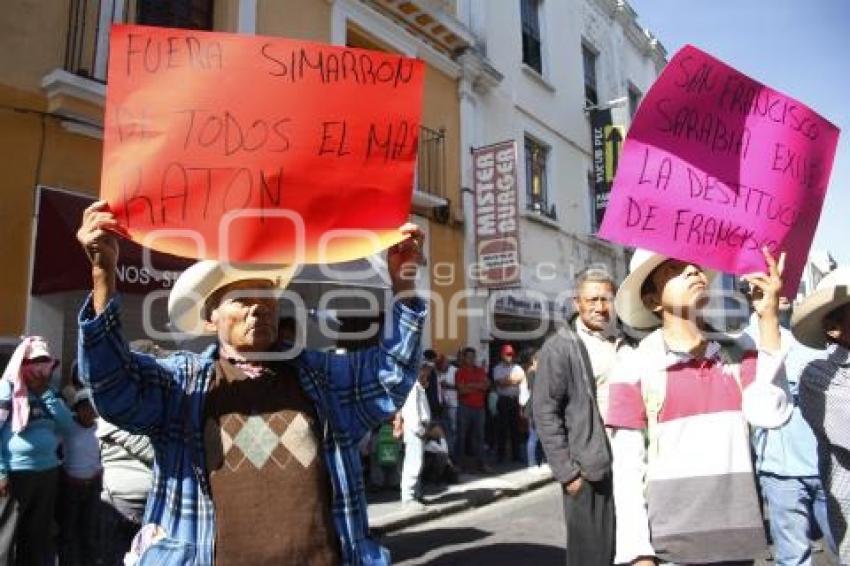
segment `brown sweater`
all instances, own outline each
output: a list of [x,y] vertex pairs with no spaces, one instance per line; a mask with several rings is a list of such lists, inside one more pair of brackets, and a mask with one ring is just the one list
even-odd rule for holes
[[313,405],[300,386],[296,369],[287,364],[279,364],[261,376],[252,378],[226,360],[219,360],[216,369],[216,378],[206,402],[205,450],[216,517],[215,561],[217,565],[243,564],[262,565],[296,564],[327,565],[339,563],[339,543],[332,520],[330,483],[322,452],[318,423]]

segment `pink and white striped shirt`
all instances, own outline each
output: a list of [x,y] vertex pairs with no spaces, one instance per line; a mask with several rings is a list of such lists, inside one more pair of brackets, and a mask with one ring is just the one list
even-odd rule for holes
[[[759,556],[766,546],[753,476],[747,420],[767,428],[779,426],[791,415],[784,390],[772,384],[784,359],[784,348],[775,354],[757,350],[751,339],[744,336],[733,349],[723,349],[717,342],[708,342],[704,357],[698,358],[668,349],[659,329],[645,338],[635,350],[625,355],[612,374],[607,425],[614,428],[612,438],[614,490],[617,519],[617,562],[629,562],[640,556],[655,556],[667,562],[688,563],[746,560]],[[649,388],[660,388],[661,405],[654,419],[648,417],[646,403],[650,395]],[[652,442],[647,452],[645,432],[649,425]]]

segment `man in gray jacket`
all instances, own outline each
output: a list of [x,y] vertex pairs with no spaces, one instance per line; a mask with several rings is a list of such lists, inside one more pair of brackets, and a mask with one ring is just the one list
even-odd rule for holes
[[[554,476],[562,484],[567,536],[567,566],[608,566],[613,562],[615,537],[610,448],[596,399],[596,385],[592,364],[584,343],[572,329],[565,325],[546,341],[540,352],[532,399],[534,422]],[[577,301],[581,301],[586,293],[594,294],[598,285],[589,285],[580,277]],[[609,306],[614,290],[611,285],[605,285],[602,294],[609,296],[599,298],[599,303]],[[592,317],[582,317],[583,323],[593,323]],[[584,312],[579,308],[580,317]]]

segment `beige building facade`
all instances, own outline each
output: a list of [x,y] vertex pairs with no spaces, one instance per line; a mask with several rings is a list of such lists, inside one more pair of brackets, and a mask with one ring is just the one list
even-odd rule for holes
[[[227,0],[152,2],[141,0],[61,0],[46,2],[9,0],[0,19],[0,147],[5,173],[0,184],[4,271],[0,286],[6,301],[0,312],[0,348],[8,354],[22,333],[44,334],[62,354],[66,372],[75,350],[76,311],[85,293],[86,273],[68,273],[66,290],[42,279],[46,252],[60,258],[79,252],[72,236],[79,219],[79,205],[72,199],[93,198],[99,193],[109,27],[111,23],[136,23],[292,38],[402,53],[423,59],[426,65],[422,126],[411,219],[427,231],[429,268],[420,286],[433,297],[426,345],[450,354],[466,342],[467,330],[463,316],[449,323],[452,297],[466,286],[462,277],[440,277],[438,270],[464,265],[461,199],[461,87],[465,75],[481,73],[481,65],[462,64],[457,56],[472,46],[473,36],[457,17],[455,2],[370,0]],[[130,266],[120,274],[131,283],[150,283],[141,266]],[[141,310],[146,292],[125,295],[126,313]],[[144,337],[142,320],[124,320],[130,339]],[[164,303],[151,314],[156,324],[165,325]],[[169,276],[146,288],[168,289],[173,278]],[[38,211],[48,205],[52,207],[43,222]],[[43,257],[37,262],[36,246]]]

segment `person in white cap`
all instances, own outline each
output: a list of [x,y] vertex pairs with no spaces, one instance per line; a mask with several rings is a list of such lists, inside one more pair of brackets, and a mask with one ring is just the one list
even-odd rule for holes
[[850,267],[843,266],[836,269],[823,278],[814,292],[797,307],[792,318],[792,331],[797,340],[808,347],[821,350],[822,354],[805,366],[800,382],[800,404],[803,415],[814,431],[818,441],[818,456],[821,478],[827,491],[827,512],[833,537],[837,546],[841,565],[850,564],[850,533],[847,528],[850,517]]
[[612,441],[617,563],[654,564],[658,561],[679,564],[750,564],[767,549],[753,473],[747,423],[770,429],[781,425],[789,418],[791,409],[784,388],[773,383],[785,356],[779,329],[778,307],[783,257],[777,262],[767,250],[763,251],[768,271],[744,277],[757,291],[752,305],[759,317],[760,345],[744,339],[736,348],[726,348],[706,337],[701,312],[708,299],[708,288],[714,274],[694,264],[638,249],[632,259],[630,272],[615,296],[615,309],[625,324],[635,329],[654,330],[619,361],[611,376],[607,425],[612,427]]
[[396,298],[389,307],[379,346],[347,354],[304,351],[288,362],[270,354],[278,350],[279,306],[276,295],[291,279],[296,266],[230,265],[201,260],[179,276],[168,300],[171,325],[182,331],[215,333],[218,342],[201,354],[177,352],[161,360],[129,351],[120,326],[120,299],[115,288],[118,242],[111,232],[121,230],[102,200],[86,210],[77,236],[92,263],[93,291],[80,312],[79,364],[81,376],[90,388],[100,416],[132,433],[149,435],[155,448],[154,483],[141,529],[128,558],[146,564],[351,564],[388,565],[389,553],[369,537],[367,510],[358,445],[361,436],[390,417],[402,405],[417,376],[425,305],[416,295],[413,274],[421,260],[422,231],[410,224],[401,229],[406,238],[388,251],[387,264]]
[[73,417],[60,398],[48,385],[52,374],[59,362],[51,354],[47,342],[41,337],[29,336],[24,338],[13,353],[0,382],[0,564],[50,564],[56,559],[52,528],[57,490],[59,462],[57,452],[60,437],[69,427]]

